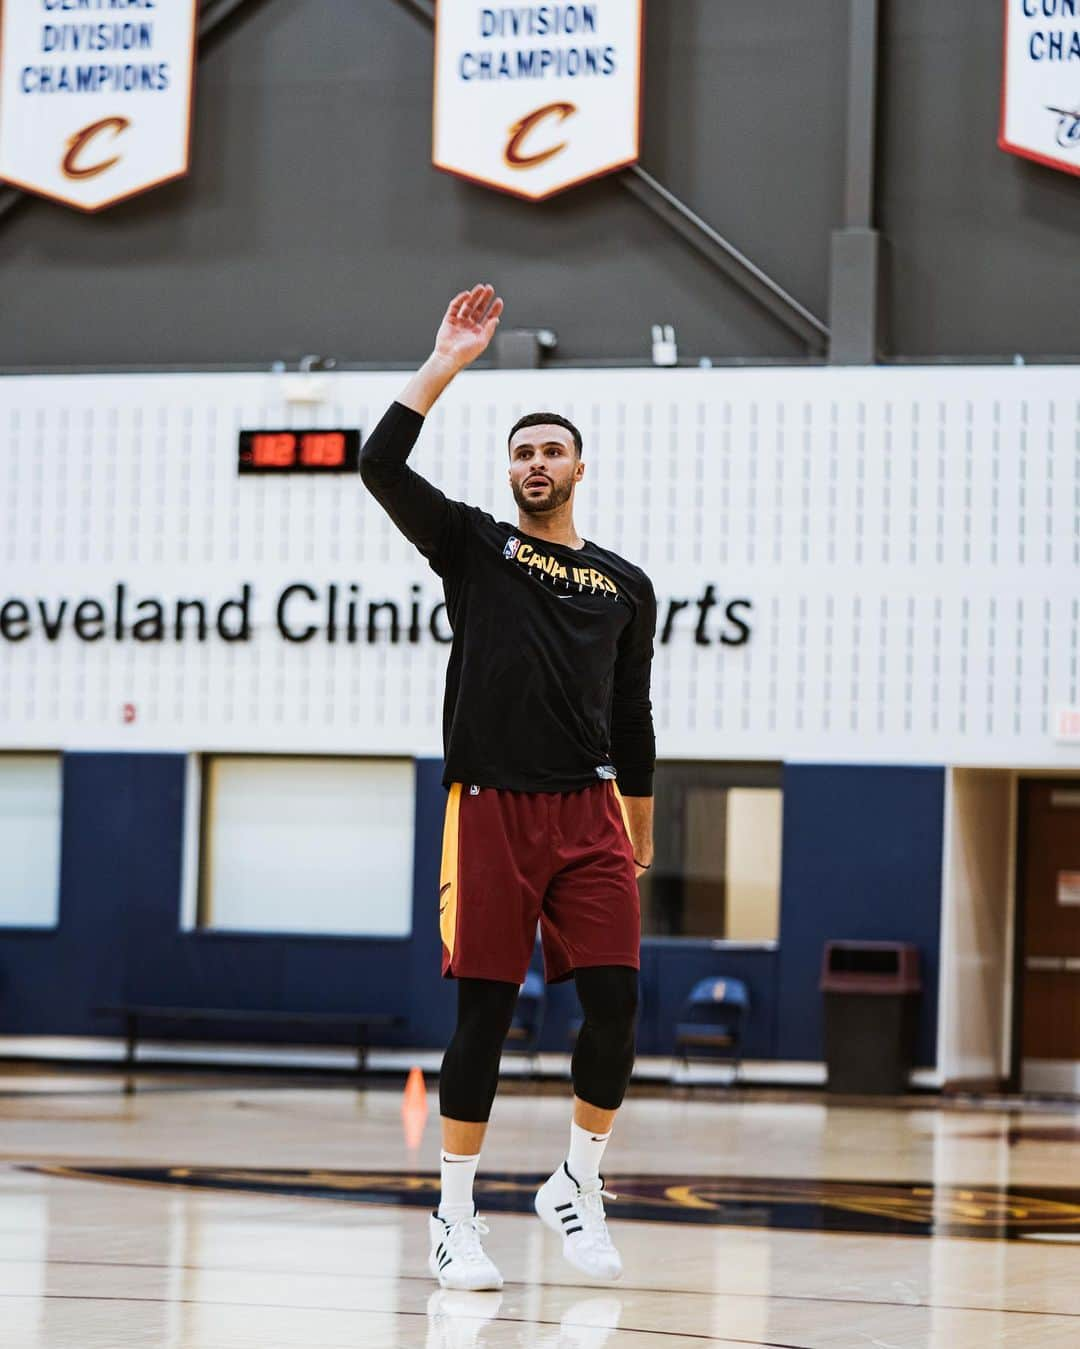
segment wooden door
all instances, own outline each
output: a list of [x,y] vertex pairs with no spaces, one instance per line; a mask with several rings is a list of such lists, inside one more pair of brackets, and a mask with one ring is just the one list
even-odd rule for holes
[[1022,923],[1022,961],[1021,1046],[1025,1089],[1080,1092],[1080,782],[1043,780],[1024,783],[1021,795],[1022,847],[1019,870]]

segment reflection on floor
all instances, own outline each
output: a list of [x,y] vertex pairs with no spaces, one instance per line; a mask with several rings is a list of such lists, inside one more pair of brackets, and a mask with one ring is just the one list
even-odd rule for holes
[[1060,1188],[1080,1180],[1078,1116],[1067,1108],[1035,1114],[830,1106],[824,1100],[696,1099],[688,1092],[628,1102],[611,1146],[612,1228],[628,1270],[614,1288],[590,1286],[562,1261],[557,1243],[525,1209],[535,1182],[564,1151],[568,1103],[550,1093],[501,1097],[485,1154],[484,1208],[492,1215],[488,1245],[508,1281],[502,1294],[451,1294],[434,1289],[426,1271],[425,1220],[437,1150],[434,1112],[418,1151],[405,1147],[397,1091],[154,1079],[158,1089],[127,1098],[99,1076],[23,1075],[0,1081],[0,1344],[8,1349],[297,1349],[301,1346],[424,1349],[629,1349],[715,1345],[789,1346],[793,1349],[973,1349],[1080,1345],[1080,1194]]

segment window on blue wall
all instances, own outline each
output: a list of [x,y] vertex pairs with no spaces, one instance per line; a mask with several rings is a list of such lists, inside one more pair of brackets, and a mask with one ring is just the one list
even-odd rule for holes
[[55,754],[0,754],[0,927],[56,927],[59,917],[59,881],[61,821],[61,758]]
[[246,756],[215,756],[204,761],[199,926],[208,929],[268,933],[403,937],[411,932],[413,882],[414,766],[411,760]]
[[782,814],[781,765],[768,764],[660,762],[657,766],[654,794],[656,854],[652,868],[640,880],[643,936],[757,942],[776,941],[779,934],[780,869]]

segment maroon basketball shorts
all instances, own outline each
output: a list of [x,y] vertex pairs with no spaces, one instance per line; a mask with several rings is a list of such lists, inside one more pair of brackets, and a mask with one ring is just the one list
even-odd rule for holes
[[566,979],[576,968],[615,965],[639,968],[640,930],[639,898],[625,807],[613,781],[607,780],[569,793],[533,793],[451,784],[446,808],[440,881],[440,922],[444,976],[522,983],[529,965],[539,921],[547,982]]

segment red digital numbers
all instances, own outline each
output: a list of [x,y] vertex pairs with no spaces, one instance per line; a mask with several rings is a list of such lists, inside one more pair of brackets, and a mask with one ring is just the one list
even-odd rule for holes
[[257,433],[252,436],[251,449],[251,462],[255,468],[288,468],[296,463],[297,438],[294,434],[285,432]]
[[294,474],[328,475],[341,473],[358,472],[360,433],[357,429],[300,429],[291,430],[244,430],[240,431],[238,470],[241,474],[254,473],[276,476]]
[[339,468],[345,463],[346,445],[345,435],[340,432],[311,432],[302,436],[300,450],[300,464],[310,467]]

